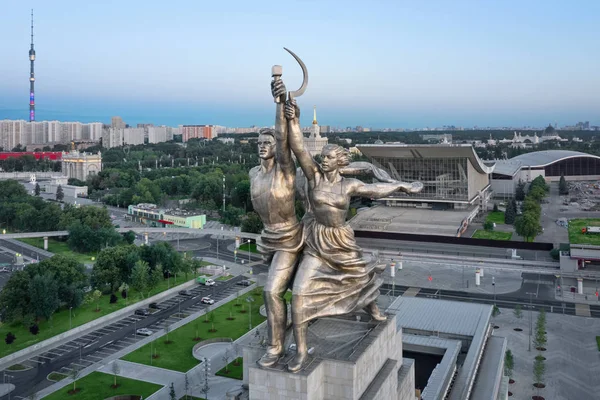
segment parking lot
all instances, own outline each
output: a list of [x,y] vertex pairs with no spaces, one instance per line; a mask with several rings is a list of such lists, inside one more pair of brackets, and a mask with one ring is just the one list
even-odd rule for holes
[[201,302],[202,297],[209,297],[216,301],[220,300],[235,293],[241,289],[236,283],[244,279],[241,275],[225,282],[218,281],[214,286],[195,286],[190,289],[191,295],[177,295],[157,303],[158,309],[148,309],[151,314],[144,316],[133,313],[121,319],[78,338],[59,345],[39,355],[28,359],[20,363],[32,369],[18,374],[13,382],[17,387],[14,398],[25,397],[33,390],[38,391],[54,383],[44,379],[33,384],[32,380],[40,380],[40,371],[45,376],[47,372],[56,372],[64,374],[68,374],[75,369],[81,369],[102,361],[105,358],[138,342],[146,337],[135,333],[139,328],[146,328],[155,333],[176,322],[209,306]]

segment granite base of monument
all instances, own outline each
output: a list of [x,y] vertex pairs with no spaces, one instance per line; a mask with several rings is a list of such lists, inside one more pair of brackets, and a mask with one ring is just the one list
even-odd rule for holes
[[[314,349],[305,368],[297,373],[287,372],[285,365],[294,355],[296,351],[288,350],[286,356],[277,364],[271,368],[262,368],[255,363],[265,352],[264,344],[257,340],[244,347],[244,383],[248,386],[250,400],[285,400],[300,399],[304,400],[337,399],[342,400],[383,399],[387,400],[394,399],[403,400],[414,399],[414,363],[402,359],[402,332],[396,329],[395,315],[389,315],[387,321],[379,323],[360,321],[355,314],[343,317],[318,319],[309,326],[309,345]],[[288,336],[286,349],[294,340]],[[367,316],[362,313],[362,319],[369,320]]]

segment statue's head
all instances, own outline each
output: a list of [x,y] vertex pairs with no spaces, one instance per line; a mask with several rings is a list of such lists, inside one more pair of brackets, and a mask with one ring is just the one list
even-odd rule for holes
[[322,161],[321,162],[321,167],[324,172],[328,172],[350,165],[350,152],[341,146],[334,144],[329,144],[323,147],[321,154]]
[[266,160],[273,158],[275,155],[275,144],[276,146],[275,132],[271,129],[267,129],[260,130],[258,140],[258,148],[259,158]]

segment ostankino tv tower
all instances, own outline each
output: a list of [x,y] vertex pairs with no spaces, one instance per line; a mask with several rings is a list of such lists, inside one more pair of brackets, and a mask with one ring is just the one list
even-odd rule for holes
[[29,51],[30,69],[30,107],[29,118],[30,122],[35,121],[35,103],[34,86],[35,80],[34,73],[34,69],[35,53],[33,39],[33,8],[31,11],[31,46]]

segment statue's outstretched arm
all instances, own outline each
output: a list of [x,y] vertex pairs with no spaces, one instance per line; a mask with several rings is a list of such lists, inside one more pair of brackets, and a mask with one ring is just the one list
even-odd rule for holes
[[390,176],[385,170],[381,169],[370,163],[366,162],[351,162],[348,166],[344,167],[339,170],[340,174],[347,177],[364,175],[371,176],[378,180],[379,182],[394,183],[399,182],[390,177]]
[[285,115],[288,120],[288,137],[290,146],[292,151],[296,157],[307,179],[310,181],[314,180],[319,167],[304,146],[304,139],[299,122],[299,115],[300,111],[295,102],[296,101],[287,101],[285,107]]
[[276,159],[283,171],[293,174],[295,174],[295,165],[291,155],[291,151],[288,139],[288,123],[284,113],[285,111],[285,100],[286,88],[282,80],[278,79],[271,82],[271,89],[274,98],[279,98],[281,99],[276,105],[275,129],[276,147]]
[[395,192],[400,191],[408,193],[419,193],[423,188],[423,184],[420,182],[406,183],[407,182],[384,183],[366,184],[357,180],[353,180],[351,187],[351,195],[356,196],[372,198],[380,198],[388,196]]

